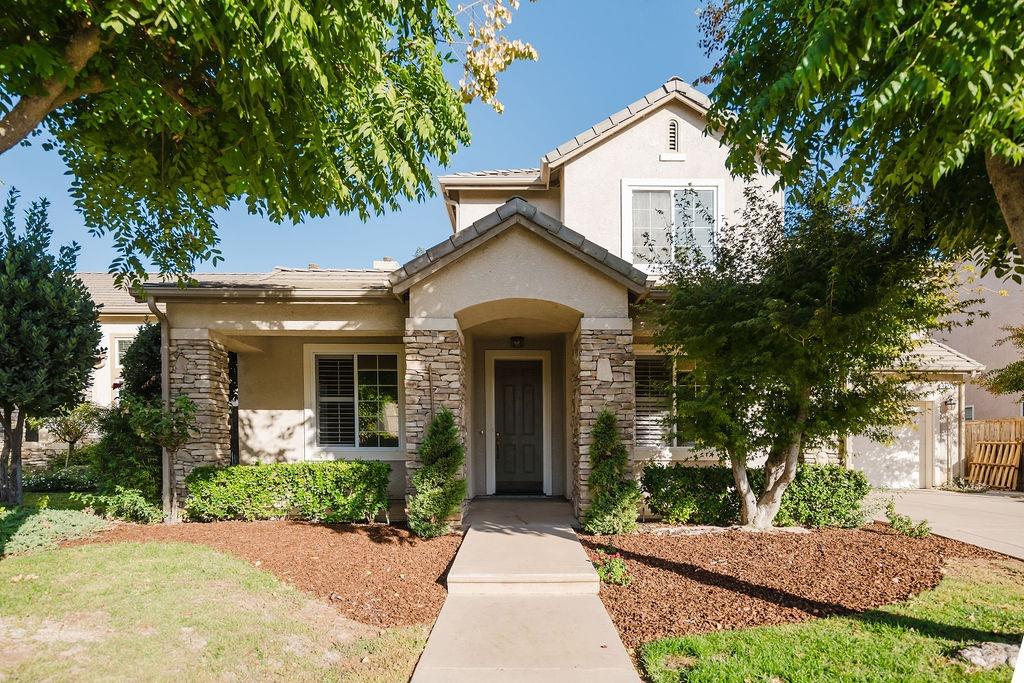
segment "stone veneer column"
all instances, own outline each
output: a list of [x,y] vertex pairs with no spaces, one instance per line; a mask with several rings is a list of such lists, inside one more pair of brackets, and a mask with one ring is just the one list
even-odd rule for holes
[[[421,465],[417,452],[428,425],[435,413],[443,407],[450,409],[454,415],[462,439],[465,444],[465,428],[466,370],[464,341],[456,320],[416,321],[409,319],[404,337],[405,351],[405,405],[406,489],[407,495],[413,492],[412,477]],[[422,329],[426,327],[433,327],[441,329]],[[465,463],[461,475],[465,476]]]
[[230,465],[230,421],[228,363],[228,352],[222,344],[211,338],[171,339],[169,348],[170,392],[171,401],[181,394],[188,395],[197,406],[197,433],[191,441],[175,454],[172,475],[179,507],[184,500],[186,493],[184,482],[186,476],[196,467],[204,465]]
[[572,407],[574,458],[572,496],[575,513],[579,518],[590,505],[588,478],[590,473],[589,450],[592,442],[591,433],[598,413],[606,407],[616,415],[620,436],[627,449],[632,454],[635,424],[635,359],[633,345],[632,323],[630,319],[593,319],[583,318],[573,340],[574,372]]

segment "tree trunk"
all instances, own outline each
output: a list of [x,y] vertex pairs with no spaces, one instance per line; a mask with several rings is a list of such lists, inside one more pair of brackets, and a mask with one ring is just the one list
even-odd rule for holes
[[75,441],[68,441],[68,448],[66,452],[65,467],[66,469],[70,463],[70,459],[74,456]]
[[0,121],[0,154],[4,153],[22,141],[55,109],[68,103],[87,91],[95,91],[99,86],[94,84],[87,90],[69,92],[66,87],[84,67],[90,58],[100,50],[100,32],[98,28],[91,26],[82,29],[72,36],[65,49],[64,59],[70,70],[70,74],[61,74],[41,84],[41,93],[37,95],[23,95],[15,106]]
[[783,493],[795,477],[801,447],[803,431],[808,415],[809,390],[803,390],[795,418],[793,432],[787,443],[781,444],[769,454],[764,471],[765,482],[763,491],[759,496],[751,489],[747,475],[745,459],[730,456],[734,476],[741,505],[741,521],[744,526],[757,530],[763,530],[771,528],[781,505]]
[[990,154],[986,154],[986,167],[987,173],[1012,239],[1015,244],[1018,255],[1024,258],[1024,164],[1013,165],[1001,158]]
[[22,501],[22,473],[21,450],[25,421],[24,413],[19,410],[16,419],[13,415],[13,410],[3,409],[0,421],[3,425],[4,442],[0,456],[0,504],[8,506],[19,506]]

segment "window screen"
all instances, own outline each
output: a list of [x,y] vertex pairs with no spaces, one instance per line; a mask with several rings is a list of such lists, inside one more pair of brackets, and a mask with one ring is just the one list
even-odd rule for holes
[[654,263],[669,256],[671,244],[671,208],[672,194],[668,191],[637,190],[633,192],[632,201],[633,243],[633,254],[636,261],[646,263]]

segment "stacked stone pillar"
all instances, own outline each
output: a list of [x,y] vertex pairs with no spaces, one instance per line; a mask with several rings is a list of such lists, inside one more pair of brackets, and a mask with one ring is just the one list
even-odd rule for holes
[[583,318],[574,336],[571,369],[573,373],[572,402],[572,419],[574,451],[572,455],[574,463],[571,490],[575,513],[579,518],[590,505],[589,485],[591,433],[599,412],[606,408],[616,416],[620,436],[628,451],[632,454],[635,424],[635,362],[631,319],[593,319]]
[[197,433],[185,446],[174,455],[172,482],[175,488],[179,507],[186,495],[184,480],[194,468],[204,465],[230,465],[230,423],[228,353],[224,345],[210,337],[199,338],[172,338],[169,349],[170,397],[172,401],[179,395],[187,395],[195,403],[197,410]]
[[[464,443],[465,439],[466,395],[466,357],[464,340],[455,319],[434,321],[408,321],[404,338],[405,352],[405,403],[406,487],[407,495],[413,492],[412,478],[421,465],[417,452],[431,418],[444,406],[453,413]],[[465,463],[460,475],[465,476]]]

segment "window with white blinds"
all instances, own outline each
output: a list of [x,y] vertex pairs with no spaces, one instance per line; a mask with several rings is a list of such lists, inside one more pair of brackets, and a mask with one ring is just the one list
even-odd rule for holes
[[636,445],[643,447],[662,447],[672,445],[669,426],[672,414],[672,363],[670,358],[662,356],[642,356],[635,359],[635,392],[636,418],[635,431]]
[[324,354],[315,356],[316,402],[316,441],[318,446],[357,448],[394,448],[399,446],[399,374],[397,354],[358,353],[354,354]]
[[716,187],[688,187],[653,189],[633,189],[631,195],[631,217],[632,251],[634,262],[641,264],[656,264],[673,258],[675,247],[692,243],[710,258],[713,248],[718,200]]

